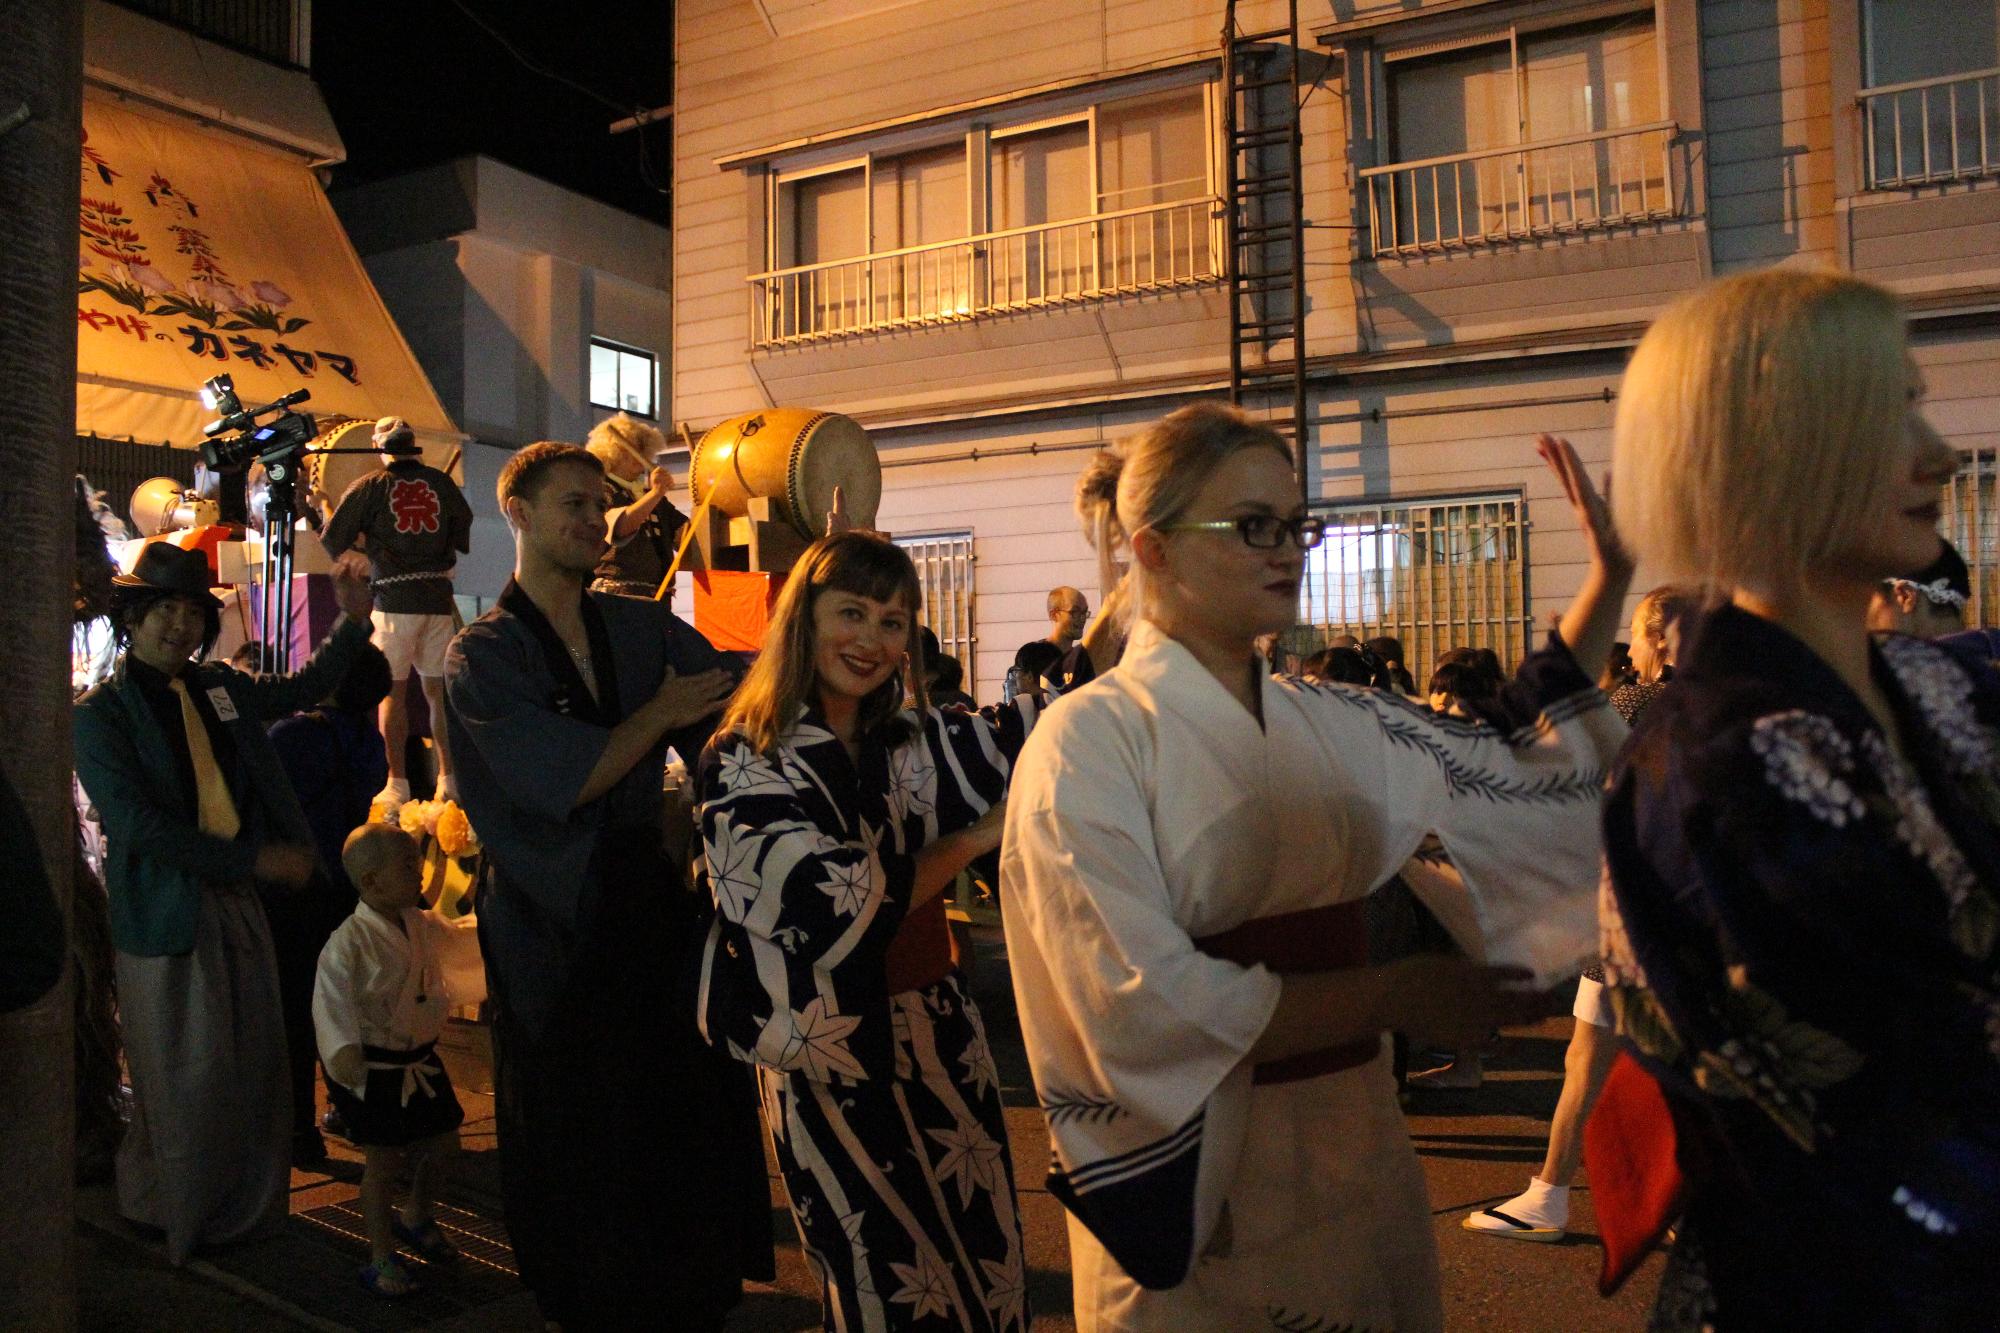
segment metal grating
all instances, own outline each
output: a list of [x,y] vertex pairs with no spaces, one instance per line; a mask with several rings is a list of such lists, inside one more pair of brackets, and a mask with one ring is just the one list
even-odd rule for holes
[[896,544],[907,552],[915,565],[923,593],[922,620],[937,635],[942,651],[959,659],[968,691],[977,677],[974,656],[977,639],[974,614],[974,556],[972,532],[967,530],[894,538]]
[[1321,645],[1334,634],[1348,633],[1362,639],[1386,635],[1402,640],[1405,664],[1421,686],[1441,653],[1460,646],[1491,647],[1510,669],[1524,654],[1532,625],[1527,599],[1524,506],[1519,495],[1486,495],[1437,501],[1321,504],[1314,509],[1328,524],[1323,544],[1308,553],[1295,646],[1303,652]]
[[1959,473],[1946,485],[1943,533],[1957,547],[1970,569],[1971,600],[1965,620],[1972,627],[2000,627],[2000,450],[1990,448],[1962,453]]

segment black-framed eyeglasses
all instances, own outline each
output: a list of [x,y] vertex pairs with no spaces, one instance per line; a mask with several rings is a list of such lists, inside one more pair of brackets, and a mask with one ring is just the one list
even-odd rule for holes
[[1298,549],[1309,550],[1319,545],[1323,538],[1326,525],[1324,520],[1315,516],[1304,516],[1288,519],[1267,515],[1252,515],[1236,518],[1173,524],[1159,530],[1167,532],[1194,531],[1236,532],[1245,545],[1255,549],[1276,549],[1288,535]]

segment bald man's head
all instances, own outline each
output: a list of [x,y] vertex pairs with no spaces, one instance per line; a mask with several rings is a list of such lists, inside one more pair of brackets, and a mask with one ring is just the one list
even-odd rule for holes
[[343,845],[342,864],[364,903],[390,916],[422,901],[421,852],[416,840],[396,826],[371,822],[354,830]]
[[1088,601],[1078,589],[1067,586],[1059,586],[1049,591],[1047,599],[1047,613],[1052,625],[1049,640],[1066,648],[1083,634],[1089,615]]

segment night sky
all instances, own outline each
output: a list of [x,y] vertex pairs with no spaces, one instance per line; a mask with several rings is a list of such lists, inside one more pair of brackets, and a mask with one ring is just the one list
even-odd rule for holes
[[[660,107],[672,101],[671,0],[571,0],[554,4],[498,0],[423,0],[392,7],[338,0],[313,6],[312,74],[323,88],[349,156],[335,172],[335,187],[388,176],[468,153],[482,153],[625,210],[667,223],[671,127],[658,123],[642,132],[609,135],[607,127],[636,108]],[[465,14],[467,8],[534,64],[596,92],[603,101],[528,69]]]

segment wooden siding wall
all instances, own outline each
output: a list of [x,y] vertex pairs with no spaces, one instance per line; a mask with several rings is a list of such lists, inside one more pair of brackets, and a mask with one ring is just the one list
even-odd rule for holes
[[[1214,374],[1227,366],[1221,303],[1212,289],[986,319],[969,325],[869,335],[767,353],[751,351],[746,276],[762,268],[763,236],[753,234],[755,179],[741,170],[718,170],[717,156],[1064,81],[1215,54],[1223,10],[1214,0],[1168,4],[1153,0],[1017,0],[974,7],[929,0],[789,38],[773,37],[749,0],[686,0],[676,8],[674,416],[701,424],[775,402],[812,402],[865,411],[1188,373]],[[1282,6],[1270,1],[1242,6],[1245,24],[1281,23]]]
[[[1692,219],[1418,260],[1366,260],[1354,164],[1371,162],[1369,40],[1308,58],[1317,81],[1303,108],[1309,351],[1315,356],[1410,352],[1410,369],[1355,369],[1312,390],[1314,493],[1386,501],[1515,491],[1526,501],[1530,609],[1539,626],[1574,594],[1585,563],[1582,536],[1531,444],[1538,430],[1568,434],[1596,472],[1608,461],[1615,394],[1633,330],[1710,273],[1783,262],[1850,263],[1913,292],[2000,282],[2000,188],[1965,187],[1857,198],[1852,182],[1853,89],[1859,57],[1852,0],[1659,0],[1669,117],[1681,125],[1695,181]],[[1214,52],[1222,5],[1201,0],[1002,0],[981,9],[928,0],[786,40],[773,37],[747,0],[686,0],[678,7],[673,417],[700,426],[771,402],[806,403],[868,417],[886,465],[880,525],[900,535],[971,528],[975,539],[978,636],[972,690],[994,700],[1015,647],[1044,633],[1046,589],[1070,582],[1098,601],[1096,564],[1070,513],[1070,491],[1094,444],[1125,434],[1176,402],[1169,393],[1134,407],[1101,399],[1137,382],[1169,380],[1213,393],[1223,362],[1222,304],[1214,289],[1148,297],[760,352],[751,349],[746,275],[764,266],[756,190],[743,172],[716,169],[716,157],[961,102]],[[1935,425],[1961,449],[2000,443],[2000,336],[1974,329],[1919,336]],[[1486,356],[1515,338],[1529,346],[1502,361],[1416,367],[1416,352],[1479,340]],[[1430,18],[1414,0],[1355,0],[1332,7],[1339,20]],[[1455,13],[1502,18],[1525,7],[1497,3]],[[1035,444],[1043,452],[964,458],[964,454]],[[1034,415],[978,417],[1008,399]],[[1274,3],[1245,15],[1250,24],[1279,21]],[[1537,358],[1533,345],[1598,349]],[[1324,23],[1328,10],[1305,5],[1302,20]]]
[[1709,223],[1715,271],[1721,272],[1801,259],[1832,264],[1837,253],[1833,144],[1836,122],[1831,103],[1828,6],[1858,0],[1703,0],[1700,11],[1705,135],[1709,177]]

